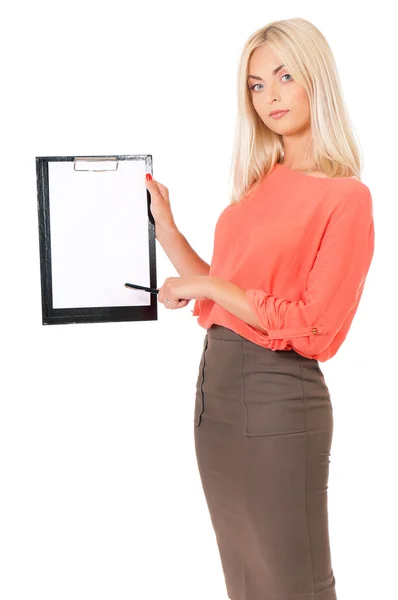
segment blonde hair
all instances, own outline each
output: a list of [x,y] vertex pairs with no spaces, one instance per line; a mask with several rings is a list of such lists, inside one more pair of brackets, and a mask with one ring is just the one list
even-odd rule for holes
[[312,144],[317,167],[329,177],[355,177],[359,179],[362,166],[362,155],[354,137],[354,129],[344,102],[340,81],[332,52],[323,34],[308,20],[301,18],[292,18],[272,22],[253,33],[245,43],[239,62],[237,77],[237,115],[230,178],[232,173],[232,187],[230,195],[230,204],[236,203],[253,191],[262,178],[283,158],[283,137],[269,129],[260,118],[254,109],[248,84],[248,70],[250,57],[255,49],[266,42],[276,56],[284,63],[295,81],[305,89],[308,95],[311,117]]

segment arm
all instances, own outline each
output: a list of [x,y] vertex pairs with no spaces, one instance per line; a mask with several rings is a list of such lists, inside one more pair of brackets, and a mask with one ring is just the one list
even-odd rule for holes
[[210,265],[203,261],[190,245],[186,239],[176,227],[157,232],[157,239],[163,248],[168,257],[179,274],[180,277],[187,277],[197,275],[209,275]]
[[267,334],[267,330],[262,328],[261,322],[258,316],[252,309],[246,298],[245,290],[230,282],[215,276],[208,277],[208,291],[206,291],[207,297],[213,300],[229,312],[250,325]]
[[[326,349],[341,328],[346,319],[352,320],[361,295],[374,252],[374,227],[371,195],[366,187],[353,194],[347,193],[334,209],[325,232],[301,299],[297,301],[276,297],[264,290],[254,288],[243,290],[237,286],[211,278],[213,282],[210,286],[212,299],[228,311],[242,319],[254,328],[260,340],[265,342],[272,341],[266,346],[276,350],[283,350],[289,344],[309,354],[315,355]],[[262,329],[257,326],[249,316],[247,303],[251,309]]]

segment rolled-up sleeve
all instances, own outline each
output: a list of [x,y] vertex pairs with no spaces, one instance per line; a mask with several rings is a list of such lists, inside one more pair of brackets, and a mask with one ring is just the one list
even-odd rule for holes
[[295,301],[275,296],[262,289],[245,289],[246,300],[259,320],[260,324],[268,333],[255,329],[257,338],[272,350],[284,350],[288,344],[308,356],[315,356],[326,350],[347,319],[351,322],[357,309],[374,252],[374,243],[375,239],[372,198],[367,185],[353,191],[347,191],[332,210],[313,265],[309,275],[306,288],[300,300]]

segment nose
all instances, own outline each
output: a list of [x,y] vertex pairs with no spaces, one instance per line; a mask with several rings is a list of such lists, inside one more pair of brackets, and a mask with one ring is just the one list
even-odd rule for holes
[[268,88],[267,99],[268,104],[270,107],[270,111],[274,109],[273,108],[274,100],[279,100],[280,96],[279,91],[276,84],[271,86],[270,86],[269,90]]

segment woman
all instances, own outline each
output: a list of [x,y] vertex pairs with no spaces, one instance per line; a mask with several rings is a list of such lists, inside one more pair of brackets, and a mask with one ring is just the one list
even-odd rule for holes
[[[216,223],[211,266],[198,257],[174,224],[166,187],[155,181],[146,182],[151,195],[151,209],[156,221],[157,237],[181,277],[167,278],[157,297],[168,309],[181,308],[195,298],[194,314],[206,332],[197,380],[194,421],[195,448],[201,479],[220,554],[230,600],[336,600],[336,590],[329,543],[327,491],[333,427],[333,413],[329,391],[319,364],[334,356],[345,339],[358,306],[375,247],[372,199],[369,189],[359,178],[361,164],[347,115],[331,50],[319,30],[306,20],[295,18],[272,23],[252,34],[243,49],[238,72],[238,114],[234,152],[232,198]],[[284,110],[284,115],[278,118],[270,113]]]

